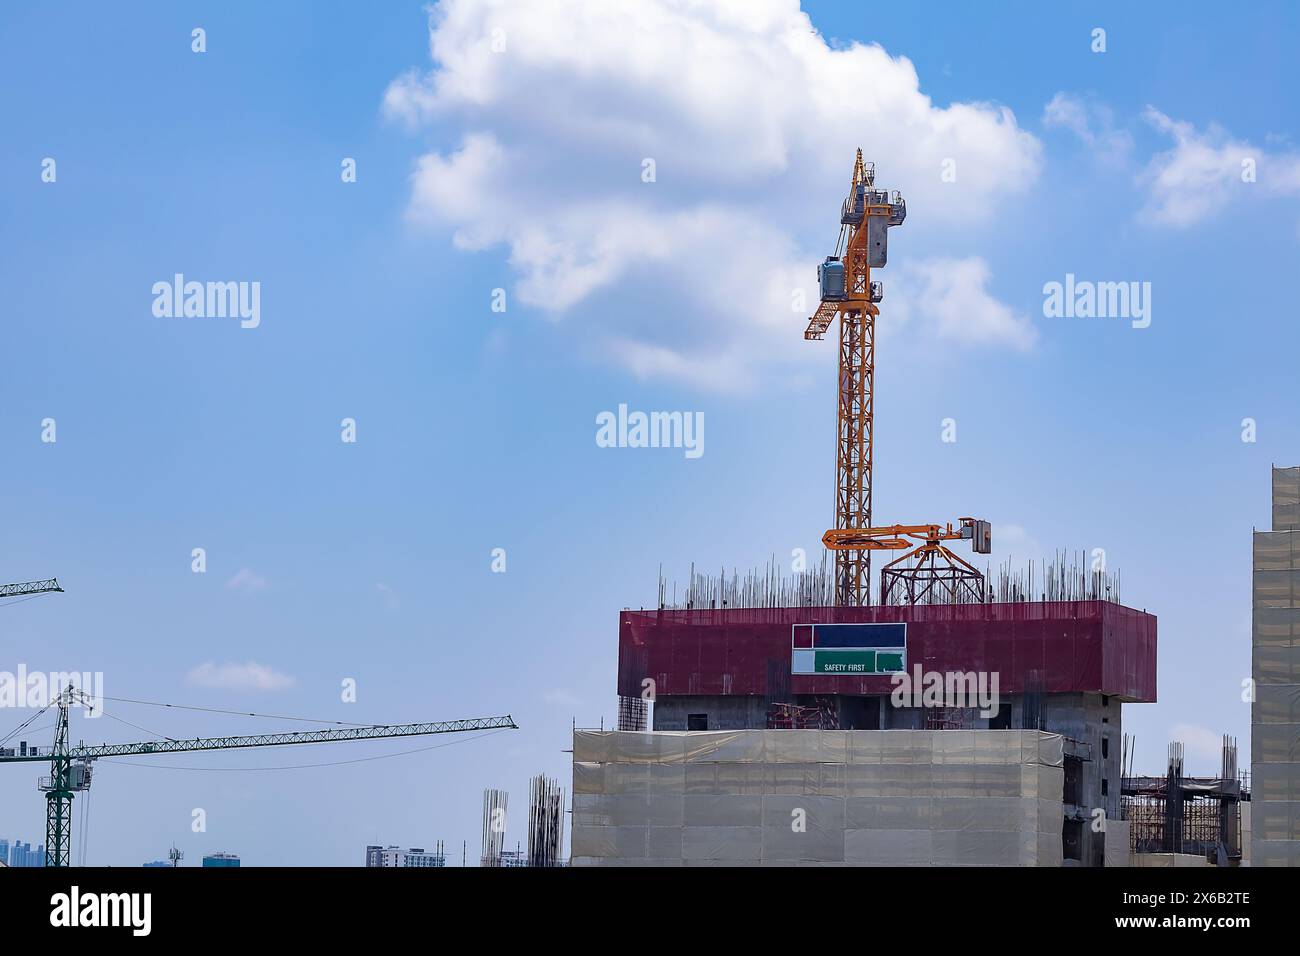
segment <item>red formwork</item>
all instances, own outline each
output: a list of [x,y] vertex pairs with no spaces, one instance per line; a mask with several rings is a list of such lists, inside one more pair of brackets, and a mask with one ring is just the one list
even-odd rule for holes
[[818,675],[791,675],[791,637],[794,624],[907,622],[907,669],[920,663],[925,671],[998,672],[1001,693],[1085,691],[1112,695],[1126,702],[1155,702],[1157,619],[1151,614],[1106,601],[1067,601],[944,606],[734,609],[626,611],[620,613],[618,693],[627,696],[641,696],[651,678],[655,695],[766,695],[779,693],[873,695],[888,694],[893,687],[890,676]]

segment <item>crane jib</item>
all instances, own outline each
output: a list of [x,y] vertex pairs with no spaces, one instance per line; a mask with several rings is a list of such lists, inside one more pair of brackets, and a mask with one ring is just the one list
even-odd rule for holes
[[[90,760],[108,757],[159,754],[227,749],[235,749],[373,739],[379,739],[496,729],[518,729],[517,724],[508,716],[398,725],[376,725],[366,727],[223,737],[184,739],[170,739],[129,743],[70,747],[61,755],[67,759]],[[0,762],[15,762],[50,761],[54,755],[47,752],[42,755],[0,756]]]

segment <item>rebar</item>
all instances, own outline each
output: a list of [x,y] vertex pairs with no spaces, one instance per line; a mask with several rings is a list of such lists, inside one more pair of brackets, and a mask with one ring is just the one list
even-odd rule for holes
[[528,844],[528,867],[554,867],[560,865],[562,851],[564,810],[564,791],[555,780],[540,774],[532,779],[530,789]]
[[[670,583],[659,568],[657,609],[662,610],[692,610],[734,608],[830,607],[835,605],[835,579],[831,552],[823,551],[821,561],[808,569],[788,572],[773,556],[765,567],[752,569],[742,576],[734,567],[729,574],[724,567],[715,574],[701,571],[692,563],[684,592],[679,599],[677,581]],[[1014,567],[1009,559],[992,572],[986,568],[982,602],[973,589],[927,591],[906,595],[899,589],[890,589],[890,604],[948,604],[1095,601],[1121,602],[1120,574],[1088,561],[1082,552],[1074,554],[1059,550],[1050,561],[1030,561],[1025,567]]]

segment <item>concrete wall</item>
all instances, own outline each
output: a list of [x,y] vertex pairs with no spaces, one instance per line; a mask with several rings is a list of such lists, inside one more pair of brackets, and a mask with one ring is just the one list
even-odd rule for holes
[[694,733],[577,731],[574,738],[572,863],[576,866],[856,865],[1060,865],[1064,741],[1059,735],[1019,730],[858,731],[744,730]]
[[1084,745],[1077,752],[1083,757],[1080,764],[1082,776],[1080,800],[1073,813],[1083,819],[1081,865],[1103,865],[1108,830],[1100,828],[1097,811],[1102,810],[1107,823],[1120,820],[1121,789],[1120,744],[1122,737],[1121,705],[1117,699],[1082,693],[1045,696],[1043,704],[1043,727],[1048,731],[1061,734]]
[[692,696],[683,695],[658,698],[653,704],[652,717],[653,731],[684,731],[688,729],[688,714],[704,714],[707,718],[707,730],[720,730],[762,729],[766,727],[768,705],[766,698],[754,696]]

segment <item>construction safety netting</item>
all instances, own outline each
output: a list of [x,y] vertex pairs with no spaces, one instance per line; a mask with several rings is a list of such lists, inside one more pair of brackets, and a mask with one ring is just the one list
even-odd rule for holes
[[881,731],[743,730],[711,732],[574,732],[573,865],[1060,865],[1062,856],[1063,736],[1028,730],[885,730]]
[[1252,764],[1251,787],[1252,866],[1300,866],[1300,529],[1300,468],[1273,469],[1273,531],[1253,534],[1253,581],[1252,674],[1254,679],[1251,748]]

